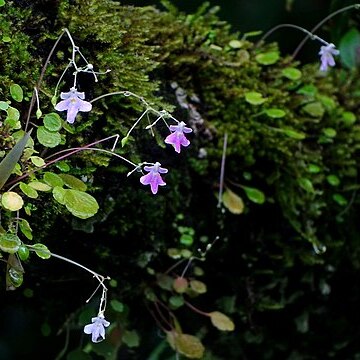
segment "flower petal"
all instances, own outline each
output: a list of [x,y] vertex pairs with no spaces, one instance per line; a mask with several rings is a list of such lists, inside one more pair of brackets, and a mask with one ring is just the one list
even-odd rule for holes
[[94,324],[89,324],[85,326],[84,329],[84,333],[87,334],[92,334],[93,330]]
[[60,101],[55,107],[56,110],[59,111],[63,111],[67,110],[70,104],[70,99],[68,99],[66,100]]
[[89,102],[81,100],[78,100],[79,106],[79,111],[86,112],[90,111],[92,108],[92,104]]

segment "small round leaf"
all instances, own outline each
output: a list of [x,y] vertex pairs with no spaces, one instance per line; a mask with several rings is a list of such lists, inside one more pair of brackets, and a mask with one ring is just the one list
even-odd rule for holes
[[5,192],[2,196],[1,200],[2,206],[6,209],[11,211],[15,211],[19,210],[23,207],[24,203],[22,198],[21,197],[21,196],[14,192],[10,191],[9,192]]
[[21,244],[21,241],[17,235],[10,233],[0,234],[0,249],[5,252],[12,254],[16,253],[18,251]]

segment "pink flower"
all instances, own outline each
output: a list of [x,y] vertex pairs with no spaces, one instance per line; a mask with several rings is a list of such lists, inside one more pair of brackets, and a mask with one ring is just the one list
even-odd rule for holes
[[79,111],[86,112],[90,111],[92,108],[92,103],[83,100],[85,96],[84,92],[77,92],[75,88],[71,88],[69,92],[65,93],[63,91],[60,95],[61,99],[65,99],[59,102],[54,108],[58,111],[67,111],[67,122],[71,124],[74,123],[76,115]]
[[340,51],[336,49],[334,44],[331,43],[326,46],[321,46],[321,48],[319,54],[322,57],[320,58],[321,62],[320,71],[327,71],[329,65],[330,66],[332,67],[335,66],[335,61],[333,57],[335,55],[339,55]]
[[172,133],[166,137],[165,142],[165,143],[173,145],[174,148],[177,153],[180,153],[181,147],[181,145],[185,147],[187,147],[190,143],[190,141],[185,137],[184,133],[191,133],[193,129],[186,127],[186,123],[182,122],[180,122],[176,125],[172,125],[170,126],[170,130]]
[[156,194],[159,186],[165,186],[166,184],[163,180],[160,174],[164,174],[168,172],[167,168],[162,168],[160,163],[156,162],[154,165],[150,166],[145,166],[143,169],[149,173],[145,175],[140,178],[140,180],[141,184],[146,185],[150,185],[152,193]]
[[92,341],[95,343],[99,342],[105,339],[105,327],[107,327],[111,324],[102,316],[98,316],[93,318],[92,319],[92,324],[89,324],[84,327],[84,333],[93,335],[92,336]]

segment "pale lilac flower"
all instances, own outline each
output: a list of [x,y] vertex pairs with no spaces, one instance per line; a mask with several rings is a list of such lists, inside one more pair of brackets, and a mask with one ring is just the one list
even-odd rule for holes
[[149,185],[151,186],[151,190],[153,194],[156,194],[159,186],[165,186],[166,184],[163,180],[160,174],[164,174],[168,172],[167,168],[162,168],[160,163],[156,162],[154,165],[150,166],[145,166],[143,169],[149,173],[145,175],[140,178],[140,180],[141,184],[145,185]]
[[330,66],[332,67],[335,66],[335,62],[333,56],[335,55],[339,55],[340,51],[336,49],[334,44],[331,43],[325,46],[321,46],[320,52],[319,53],[321,62],[320,71],[327,71],[329,65]]
[[79,111],[86,112],[90,111],[92,108],[92,103],[82,100],[86,97],[84,92],[78,92],[75,88],[71,88],[69,92],[64,93],[63,91],[60,96],[63,101],[61,101],[54,107],[58,111],[67,111],[67,122],[71,124],[74,123],[76,115]]
[[92,324],[89,324],[84,327],[84,333],[93,335],[92,336],[92,342],[96,343],[101,341],[105,339],[105,327],[107,327],[111,324],[107,321],[106,321],[104,317],[102,315],[92,318]]
[[177,153],[180,153],[181,147],[181,145],[185,147],[187,147],[190,143],[190,141],[185,137],[184,133],[191,133],[193,129],[186,127],[186,123],[182,122],[180,122],[176,125],[172,125],[170,126],[170,130],[172,133],[166,137],[165,142],[165,143],[173,145],[174,148]]

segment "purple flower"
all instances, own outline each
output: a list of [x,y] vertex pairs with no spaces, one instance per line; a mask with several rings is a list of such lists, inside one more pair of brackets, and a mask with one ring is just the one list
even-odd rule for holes
[[63,91],[60,95],[61,99],[65,99],[59,102],[54,108],[58,111],[67,111],[67,122],[71,124],[74,123],[76,115],[79,111],[86,112],[90,111],[92,108],[92,103],[83,100],[85,96],[84,92],[77,92],[75,88],[71,88],[69,92],[65,93]]
[[92,318],[92,324],[89,324],[84,327],[84,333],[93,335],[92,336],[92,342],[96,343],[101,341],[105,339],[105,328],[103,327],[107,327],[111,324],[107,321],[106,321],[104,317],[102,315]]
[[177,153],[180,153],[181,147],[181,145],[185,147],[187,147],[190,143],[190,141],[185,137],[184,133],[191,133],[193,129],[186,127],[186,123],[182,122],[180,122],[176,125],[172,125],[170,126],[170,130],[172,133],[166,137],[165,142],[165,143],[173,145],[174,148]]
[[145,185],[149,185],[151,186],[151,190],[153,194],[156,194],[159,186],[165,186],[166,184],[163,180],[160,174],[164,174],[168,172],[167,168],[162,168],[160,163],[156,162],[154,165],[150,166],[145,166],[143,169],[149,173],[145,175],[140,178],[140,180],[141,184]]
[[335,55],[339,55],[340,51],[336,49],[334,43],[333,45],[332,43],[325,46],[321,46],[320,50],[319,55],[321,55],[321,62],[320,71],[327,71],[329,65],[330,66],[332,67],[335,66],[335,62],[333,56]]

